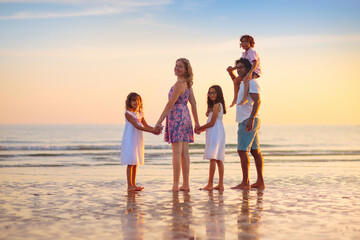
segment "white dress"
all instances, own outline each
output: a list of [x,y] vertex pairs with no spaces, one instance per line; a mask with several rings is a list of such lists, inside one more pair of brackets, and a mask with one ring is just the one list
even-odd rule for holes
[[[125,118],[126,122],[122,140],[121,143],[121,165],[144,165],[144,145],[143,132],[135,128],[132,123],[131,123]],[[142,113],[136,112],[132,112],[127,109],[126,113],[130,114],[140,126],[141,124],[141,120],[143,116]]]
[[[225,132],[222,120],[223,118],[223,107],[221,103],[220,104],[221,108],[220,112],[219,112],[215,123],[213,127],[209,128],[206,129],[206,142],[204,154],[203,158],[206,159],[214,159],[224,161],[225,157]],[[207,123],[209,123],[212,117],[213,113],[212,111],[211,111],[208,118]]]

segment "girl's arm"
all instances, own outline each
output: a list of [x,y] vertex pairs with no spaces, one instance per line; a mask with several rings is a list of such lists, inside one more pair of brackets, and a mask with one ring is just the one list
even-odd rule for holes
[[145,125],[145,127],[138,124],[134,118],[128,113],[126,111],[125,115],[126,119],[137,129],[142,131],[154,133],[153,132],[151,128],[150,129],[148,125],[147,128]]
[[200,127],[198,117],[197,111],[196,102],[192,87],[190,87],[190,90],[189,101],[191,105],[192,114],[194,119],[195,125],[195,129],[193,130],[197,130]]
[[206,113],[206,117],[208,117],[211,110],[208,106]]
[[174,86],[173,92],[164,109],[160,117],[155,126],[155,128],[158,128],[161,124],[165,118],[169,113],[177,100],[182,93],[184,93],[185,87],[181,82],[176,82]]
[[198,132],[199,130],[200,132],[206,130],[208,128],[209,128],[213,127],[215,123],[219,112],[220,112],[221,108],[220,103],[218,103],[214,105],[213,110],[213,114],[211,119],[210,122],[198,128]]
[[141,121],[144,127],[150,130],[150,132],[157,135],[160,134],[161,130],[160,132],[160,128],[159,130],[154,128],[154,127],[149,126],[146,121],[144,117],[143,117]]

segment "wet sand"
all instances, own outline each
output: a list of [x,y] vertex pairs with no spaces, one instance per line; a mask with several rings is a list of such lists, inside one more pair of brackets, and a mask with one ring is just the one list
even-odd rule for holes
[[[325,162],[265,162],[264,172],[267,188],[263,190],[242,191],[229,189],[241,180],[241,164],[231,163],[225,164],[225,188],[223,192],[197,190],[207,184],[208,164],[191,164],[191,192],[171,193],[172,171],[171,166],[141,166],[138,171],[138,184],[145,187],[144,192],[130,193],[126,191],[125,167],[117,166],[42,168],[0,168],[0,239],[189,239],[327,239],[360,239],[360,165],[359,161]],[[256,176],[253,160],[251,160],[251,182],[255,182]]]

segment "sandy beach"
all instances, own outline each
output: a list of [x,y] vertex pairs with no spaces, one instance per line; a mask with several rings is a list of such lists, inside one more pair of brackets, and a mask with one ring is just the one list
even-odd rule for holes
[[[226,126],[227,139],[224,182],[225,190],[208,192],[198,190],[207,184],[209,161],[203,159],[205,135],[196,135],[195,144],[190,145],[191,170],[190,175],[191,192],[171,193],[172,180],[171,147],[163,141],[163,136],[145,135],[145,165],[138,168],[137,184],[145,187],[144,192],[128,193],[126,182],[126,167],[120,165],[120,144],[123,125],[108,125],[12,126],[0,125],[0,239],[29,239],[33,240],[64,239],[151,239],[262,239],[351,240],[360,239],[360,138],[358,126],[264,126],[260,132],[262,151],[264,155],[264,175],[267,189],[246,191],[229,189],[241,182],[242,176],[240,163],[236,151],[236,125]],[[250,164],[250,179],[252,183],[257,179],[253,158]],[[214,184],[218,181],[216,172]]]
[[[170,192],[172,176],[171,166],[145,166],[139,169],[137,183],[145,187],[144,192],[126,193],[125,167],[120,166],[63,168],[0,168],[1,177],[0,198],[0,239],[309,239],[360,239],[360,166],[359,162],[314,162],[308,161],[303,163],[265,163],[264,171],[266,178],[267,187],[264,191],[256,190],[246,191],[229,189],[241,180],[240,164],[233,163],[225,165],[225,192],[214,191],[210,192],[197,190],[205,185],[207,178],[207,165],[193,164],[191,168],[191,191],[176,193]],[[256,178],[254,166],[252,162],[250,178],[253,182]]]

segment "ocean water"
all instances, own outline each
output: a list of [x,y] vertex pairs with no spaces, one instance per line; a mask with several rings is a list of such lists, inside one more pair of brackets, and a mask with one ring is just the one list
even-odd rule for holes
[[[156,239],[213,239],[310,240],[360,240],[360,126],[262,126],[260,133],[261,146],[264,157],[264,177],[267,189],[246,191],[229,189],[241,182],[241,167],[236,150],[236,124],[226,126],[227,146],[225,163],[224,191],[203,191],[197,190],[207,184],[209,163],[202,158],[206,134],[195,136],[195,143],[190,145],[190,192],[171,193],[172,180],[171,147],[163,141],[163,137],[145,133],[145,166],[138,167],[137,184],[146,187],[142,192],[127,192],[126,167],[120,165],[120,148],[124,125],[0,125],[0,239],[65,239],[84,239],[88,240],[107,239]],[[250,169],[250,183],[256,181],[256,171],[251,158]],[[218,181],[216,172],[214,183]]]
[[[0,168],[13,167],[55,167],[120,165],[120,157],[121,142],[124,125],[0,125]],[[261,148],[265,162],[345,161],[360,161],[360,126],[266,126],[261,126],[260,133]],[[171,165],[171,146],[163,141],[163,135],[158,136],[148,133],[144,133],[145,141],[145,165]],[[238,162],[236,150],[236,143],[237,125],[226,125],[226,148],[227,162]],[[195,136],[195,142],[190,145],[191,164],[205,164],[209,162],[201,160],[205,144],[205,133]]]

